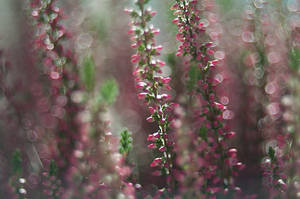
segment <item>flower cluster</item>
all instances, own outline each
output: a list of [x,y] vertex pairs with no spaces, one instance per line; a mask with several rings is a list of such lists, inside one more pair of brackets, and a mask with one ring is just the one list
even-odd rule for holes
[[[171,78],[161,76],[163,67],[164,67],[166,63],[156,58],[162,49],[162,45],[156,45],[154,38],[160,31],[148,23],[156,13],[149,8],[145,8],[145,4],[149,1],[139,0],[136,3],[138,10],[126,10],[133,19],[131,28],[129,33],[133,35],[131,39],[133,43],[132,48],[137,49],[136,54],[132,55],[131,62],[137,65],[134,72],[136,82],[136,86],[140,91],[137,96],[140,99],[144,100],[148,106],[148,109],[151,114],[146,120],[149,122],[156,122],[158,126],[158,131],[149,135],[148,136],[147,140],[153,142],[147,146],[151,149],[158,149],[159,153],[158,157],[154,159],[150,165],[152,167],[159,167],[163,173],[169,175],[172,167],[172,142],[169,137],[170,125],[171,118],[168,113],[171,111],[175,104],[168,102],[171,96],[165,93],[166,90],[170,90],[169,81],[170,83]],[[154,174],[160,174],[159,171]]]
[[[220,83],[220,79],[216,74],[219,62],[214,56],[216,44],[213,40],[212,36],[206,33],[209,21],[205,19],[205,16],[201,16],[201,9],[206,10],[212,9],[213,4],[205,1],[190,0],[192,1],[177,1],[172,7],[177,18],[173,19],[173,23],[177,24],[179,32],[176,39],[181,43],[178,49],[177,56],[183,56],[187,57],[186,63],[188,66],[187,70],[191,71],[196,74],[196,84],[190,90],[195,99],[194,110],[194,124],[196,130],[192,130],[191,135],[198,154],[196,156],[198,163],[197,174],[205,178],[198,178],[198,181],[194,182],[194,186],[201,189],[202,194],[213,198],[221,194],[226,194],[232,190],[239,191],[240,189],[234,185],[234,178],[244,166],[242,163],[237,160],[237,148],[228,148],[226,141],[235,136],[235,132],[230,131],[223,118],[223,114],[227,107],[219,102],[215,87]],[[191,81],[193,77],[189,76],[187,81]],[[181,160],[185,157],[181,157],[178,162],[180,166]],[[182,179],[179,174],[178,180]]]
[[[74,140],[78,139],[80,136],[78,132],[81,124],[77,117],[80,112],[83,108],[80,104],[74,102],[74,93],[79,92],[82,86],[78,78],[76,61],[72,52],[69,48],[66,48],[64,43],[68,34],[65,28],[62,24],[63,14],[63,10],[56,6],[57,2],[54,0],[45,1],[37,0],[32,0],[30,5],[31,7],[31,16],[33,19],[35,26],[36,37],[34,39],[35,46],[34,51],[38,55],[41,60],[41,71],[46,74],[49,78],[51,86],[49,90],[49,99],[43,104],[45,110],[42,118],[46,119],[42,122],[46,128],[55,129],[54,131],[56,144],[49,146],[50,158],[54,159],[60,169],[65,171],[68,169],[71,158],[69,154],[73,153],[75,146]],[[72,82],[73,83],[68,85],[68,82]]]
[[35,41],[35,45],[37,49],[41,49],[41,48],[45,50],[44,55],[44,66],[43,70],[48,74],[51,79],[56,80],[60,79],[62,74],[63,68],[62,68],[66,63],[67,57],[64,53],[63,45],[61,43],[62,40],[67,34],[64,28],[60,23],[63,17],[63,13],[61,9],[56,6],[56,1],[54,0],[45,1],[37,0],[31,0],[31,14],[35,21],[37,29],[36,31],[37,37]]

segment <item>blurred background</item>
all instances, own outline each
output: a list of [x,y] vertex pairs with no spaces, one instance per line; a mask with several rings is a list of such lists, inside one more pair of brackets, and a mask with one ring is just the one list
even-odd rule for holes
[[[263,181],[261,167],[271,145],[280,155],[279,139],[284,140],[287,134],[293,151],[294,163],[289,168],[288,175],[295,176],[299,173],[297,169],[299,165],[299,141],[300,86],[299,82],[300,46],[300,2],[296,0],[216,0],[216,13],[203,19],[208,27],[211,20],[218,20],[217,24],[209,29],[209,33],[212,38],[217,35],[218,49],[214,56],[223,61],[222,67],[217,75],[222,81],[219,90],[221,102],[229,107],[223,118],[227,120],[231,128],[237,135],[230,145],[239,149],[239,159],[247,165],[239,177],[237,183],[247,195],[257,194],[264,199]],[[106,121],[110,133],[118,137],[124,128],[132,132],[133,142],[133,150],[129,157],[134,164],[132,173],[139,184],[146,189],[152,190],[152,183],[161,186],[165,184],[164,178],[151,176],[153,171],[149,166],[154,156],[147,146],[147,134],[156,131],[156,125],[145,122],[148,115],[145,105],[137,99],[132,64],[129,59],[134,52],[131,48],[130,36],[128,35],[130,19],[123,10],[132,7],[134,1],[126,0],[57,0],[57,6],[65,13],[61,22],[69,37],[61,43],[73,52],[74,61],[76,65],[73,71],[81,71],[87,57],[92,56],[94,66],[95,90],[103,89],[102,85],[108,85],[109,92],[104,110],[100,112],[102,120]],[[42,71],[47,73],[43,66],[38,50],[32,53],[34,40],[40,34],[36,29],[30,1],[0,0],[0,88],[0,183],[5,184],[10,175],[11,159],[17,147],[22,151],[24,171],[28,177],[28,183],[30,187],[38,186],[41,179],[37,175],[50,161],[51,154],[50,150],[52,135],[61,124],[60,120],[66,113],[57,113],[53,110],[51,95],[51,77],[40,75]],[[159,1],[151,0],[150,5],[157,13],[152,22],[156,28],[160,28],[160,33],[157,37],[157,43],[164,46],[161,59],[167,62],[163,75],[172,77],[171,87],[173,88],[170,92],[174,101],[180,104],[186,91],[183,60],[175,56],[178,45],[176,40],[177,26],[171,23],[174,17],[170,8],[174,1]],[[0,198],[6,198],[7,191],[5,187],[0,185]],[[72,99],[84,98],[82,91],[71,94]],[[93,104],[93,94],[84,99],[87,104]],[[293,186],[300,188],[299,179],[295,179]],[[45,115],[48,110],[51,114]]]

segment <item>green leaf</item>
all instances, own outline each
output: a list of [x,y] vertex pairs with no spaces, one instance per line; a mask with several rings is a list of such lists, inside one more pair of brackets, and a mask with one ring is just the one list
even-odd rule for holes
[[291,49],[291,50],[289,54],[289,64],[292,69],[298,71],[300,66],[300,49],[296,48],[295,48]]
[[126,129],[121,132],[121,134],[120,145],[119,150],[121,154],[127,154],[131,151],[132,147],[132,136],[130,132]]
[[270,146],[268,150],[268,154],[272,161],[275,160],[275,150]]
[[143,52],[145,50],[145,46],[146,45],[143,44],[139,45],[138,50],[138,51]]
[[52,176],[57,176],[57,174],[58,168],[53,160],[50,161],[49,170],[49,175]]
[[88,56],[84,58],[83,63],[83,64],[81,72],[81,79],[83,82],[88,92],[90,92],[94,89],[95,83],[95,66],[94,61],[92,57],[93,56]]
[[14,174],[16,175],[20,175],[22,172],[22,160],[21,153],[19,149],[15,149],[17,150],[13,153],[12,158],[12,169]]
[[206,141],[207,141],[207,128],[203,126],[202,125],[199,131],[199,134],[202,139]]
[[117,95],[118,97],[119,92],[119,88],[117,82],[114,80],[106,80],[102,85],[100,89],[99,98],[99,100],[109,105],[113,104],[115,102]]

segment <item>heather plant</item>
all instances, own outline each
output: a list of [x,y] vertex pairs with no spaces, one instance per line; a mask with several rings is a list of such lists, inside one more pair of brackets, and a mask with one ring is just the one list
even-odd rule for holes
[[[265,193],[271,198],[279,196],[286,185],[286,175],[284,174],[283,163],[289,159],[286,153],[286,146],[289,135],[285,131],[285,122],[283,119],[283,108],[281,102],[281,96],[288,91],[282,83],[288,78],[289,73],[286,60],[287,52],[285,46],[285,37],[279,26],[276,26],[276,21],[280,20],[278,15],[272,11],[276,6],[264,3],[258,5],[254,3],[250,5],[246,18],[249,22],[242,34],[242,39],[246,45],[253,45],[253,50],[247,53],[244,59],[244,63],[249,66],[247,80],[255,100],[263,108],[258,110],[256,114],[257,118],[253,122],[252,126],[257,126],[256,133],[261,133],[260,143],[263,151],[266,157],[262,160],[262,184],[270,189]],[[274,45],[281,46],[279,49],[273,49]],[[276,28],[277,32],[274,31]]]
[[[210,197],[214,198],[221,195],[231,195],[231,190],[235,191],[239,191],[239,187],[235,187],[233,178],[244,165],[237,161],[237,149],[226,146],[226,141],[236,134],[229,130],[224,121],[223,114],[227,107],[219,102],[216,87],[220,82],[215,73],[219,60],[214,58],[214,54],[216,47],[214,41],[215,37],[206,33],[208,23],[213,23],[215,19],[210,21],[205,18],[214,5],[214,2],[198,1],[186,1],[182,2],[178,1],[172,7],[175,16],[178,16],[173,21],[178,27],[177,40],[182,43],[178,48],[177,56],[187,56],[186,65],[188,65],[187,80],[188,91],[190,92],[189,101],[193,104],[187,104],[190,110],[186,113],[189,118],[191,113],[194,121],[190,124],[195,127],[189,131],[192,138],[191,143],[195,149],[191,148],[190,155],[188,151],[179,156],[178,154],[178,165],[185,168],[178,178],[181,179],[187,188],[181,187],[183,195],[188,195],[185,197]],[[177,149],[182,153],[188,147],[184,144],[182,149],[179,144]],[[187,166],[191,162],[198,162],[192,167]],[[184,160],[186,155],[189,155],[191,159]],[[188,189],[191,183],[193,186],[192,190]],[[199,178],[195,176],[198,172]],[[185,179],[182,176],[187,175]]]
[[13,0],[0,2],[0,198],[104,199],[164,198],[185,199],[223,199],[300,198],[299,163],[299,98],[300,20],[299,15],[300,5],[298,1],[256,0],[239,1],[235,0],[183,0],[161,1],[150,0],[120,1],[91,0],[87,1],[31,0],[20,2]]
[[[168,84],[172,78],[161,76],[162,70],[161,68],[165,66],[166,63],[154,57],[160,55],[160,51],[162,50],[162,46],[156,44],[154,38],[160,31],[147,23],[151,20],[151,18],[157,13],[149,8],[144,8],[149,1],[145,1],[141,0],[136,2],[138,10],[126,10],[133,19],[132,23],[132,27],[128,33],[133,34],[132,40],[133,42],[132,47],[137,49],[137,53],[132,56],[131,63],[137,63],[134,73],[137,82],[135,86],[143,92],[138,93],[138,98],[145,100],[146,103],[151,114],[146,120],[149,122],[156,122],[158,125],[158,131],[154,133],[149,134],[147,140],[153,142],[147,146],[151,149],[158,149],[159,153],[158,157],[155,158],[150,165],[152,167],[160,167],[162,174],[170,175],[172,166],[172,142],[169,138],[169,126],[171,117],[168,114],[174,105],[169,102],[170,95],[163,92],[170,89]],[[160,175],[160,170],[154,174]]]

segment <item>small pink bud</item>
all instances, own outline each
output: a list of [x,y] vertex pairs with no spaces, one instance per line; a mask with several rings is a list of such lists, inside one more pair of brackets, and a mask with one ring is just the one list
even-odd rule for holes
[[183,12],[181,10],[177,10],[172,14],[176,16],[181,14]]
[[178,8],[178,4],[176,2],[171,8],[171,10],[174,10]]
[[161,45],[157,46],[154,48],[159,51],[161,51],[163,48],[163,46]]
[[208,50],[207,51],[208,56],[209,55],[213,55],[214,53],[214,51],[210,49]]
[[176,55],[177,56],[179,57],[183,55],[182,54],[181,52],[177,52]]
[[156,167],[157,166],[162,162],[162,158],[155,158],[151,164],[150,163],[150,167]]
[[164,61],[158,60],[157,59],[157,63],[158,63],[160,67],[165,66],[166,63]]
[[129,35],[133,34],[135,30],[132,28],[128,31],[128,32]]
[[215,79],[212,80],[213,87],[214,86],[216,86],[220,84],[222,82],[220,80],[215,78]]
[[177,18],[173,19],[172,22],[173,24],[177,24],[179,21],[179,19]]
[[138,82],[136,86],[136,88],[144,88],[147,84],[144,82]]
[[241,192],[241,189],[239,187],[235,187],[234,190],[239,193]]
[[202,112],[205,114],[207,114],[209,112],[209,108],[207,107],[205,107]]
[[212,64],[215,65],[219,63],[219,60],[215,60],[211,61]]
[[[198,55],[197,55],[196,59],[197,61],[201,61],[202,57],[202,55],[200,54]],[[201,66],[202,66],[202,64],[198,64]]]
[[166,147],[164,146],[163,146],[159,148],[159,151],[163,152],[166,151]]
[[163,94],[159,96],[158,99],[165,99],[165,100],[170,98],[172,97],[168,94]]
[[165,87],[167,90],[171,90],[171,87],[169,85],[165,85]]
[[167,146],[172,146],[173,144],[173,142],[172,141],[168,141],[167,144]]
[[227,107],[222,104],[215,102],[214,103],[215,107],[221,110],[225,110],[226,108]]
[[124,11],[126,14],[130,14],[134,11],[131,9],[130,9],[125,8]]
[[151,133],[149,136],[148,134],[147,141],[155,141],[156,139]]
[[214,127],[218,127],[218,122],[216,121],[213,122]]
[[205,91],[208,87],[208,84],[206,83],[204,85],[203,83],[203,88]]
[[207,48],[212,46],[214,44],[211,42],[207,42],[205,45]]
[[156,11],[151,11],[150,13],[153,18],[157,13]]
[[149,112],[152,114],[154,114],[155,110],[153,107],[148,107]]
[[228,132],[225,136],[227,137],[225,138],[231,138],[235,136],[235,132],[231,131],[232,132]]
[[146,121],[152,123],[150,122],[154,122],[154,120],[152,116],[151,116],[147,118]]
[[164,165],[165,168],[169,168],[169,164],[166,162]]
[[171,78],[169,77],[164,77],[166,78],[162,78],[162,82],[165,84],[169,83],[171,80]]
[[60,78],[60,74],[58,72],[52,71],[50,74],[51,79],[56,80]]
[[137,95],[139,99],[144,99],[146,97],[147,93],[140,93]]
[[228,156],[231,157],[236,157],[237,153],[237,149],[233,148],[232,148],[228,150]]
[[200,22],[198,26],[200,28],[202,28],[204,26],[204,22]]
[[156,148],[156,144],[154,143],[152,143],[147,146],[147,147],[151,149],[152,149]]
[[214,101],[215,97],[215,95],[214,94],[210,94],[209,96],[209,100],[212,101]]
[[160,138],[160,134],[157,132],[152,135],[156,138]]
[[132,54],[131,61],[133,63],[134,63],[138,62],[140,58],[139,55],[135,54],[133,56]]
[[228,194],[229,190],[230,189],[226,188],[225,187],[224,192],[225,195]]
[[132,44],[131,45],[132,48],[137,48],[139,46],[135,43],[134,43]]
[[245,166],[242,162],[238,162],[237,164],[236,162],[236,167],[240,170],[244,169],[245,167]]
[[160,32],[160,30],[158,29],[153,29],[152,32],[154,35],[158,35]]

